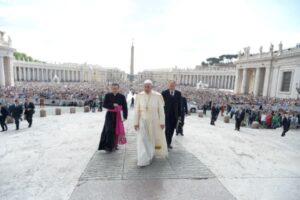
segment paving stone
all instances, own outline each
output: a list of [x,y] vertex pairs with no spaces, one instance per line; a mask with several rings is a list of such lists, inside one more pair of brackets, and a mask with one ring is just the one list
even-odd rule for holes
[[142,180],[149,179],[176,179],[180,178],[185,179],[202,179],[215,177],[213,173],[198,159],[194,155],[190,153],[181,145],[175,140],[174,143],[174,149],[170,151],[167,159],[154,159],[153,163],[149,166],[141,168],[137,166],[136,153],[136,145],[135,136],[132,134],[127,135],[128,143],[124,148],[120,148],[120,150],[112,153],[107,153],[96,151],[86,168],[79,181],[98,180],[134,180],[138,179]]

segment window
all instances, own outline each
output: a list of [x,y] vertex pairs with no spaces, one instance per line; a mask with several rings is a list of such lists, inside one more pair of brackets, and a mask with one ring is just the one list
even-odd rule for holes
[[290,90],[290,86],[292,74],[292,72],[290,71],[286,72],[283,72],[282,78],[281,89],[282,92],[289,92]]

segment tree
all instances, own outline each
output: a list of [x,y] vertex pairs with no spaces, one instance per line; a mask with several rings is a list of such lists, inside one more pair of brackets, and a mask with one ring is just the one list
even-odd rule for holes
[[16,60],[22,60],[31,62],[46,63],[46,62],[41,61],[34,59],[30,56],[29,56],[24,53],[18,52],[14,52],[14,56]]
[[217,64],[220,62],[220,59],[215,57],[209,57],[211,58],[207,58],[206,60],[210,65]]
[[208,64],[204,61],[202,61],[201,64],[201,66],[207,66]]
[[225,54],[220,56],[219,57],[220,61],[224,61],[224,59],[230,60],[231,63],[233,58],[237,58],[239,56],[236,54]]

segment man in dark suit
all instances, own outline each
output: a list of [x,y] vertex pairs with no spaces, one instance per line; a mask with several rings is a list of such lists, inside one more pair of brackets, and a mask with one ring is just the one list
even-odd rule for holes
[[235,124],[235,130],[240,131],[241,122],[244,120],[245,116],[245,111],[241,108],[240,108],[236,111],[235,116],[235,121],[236,119]]
[[[183,132],[183,128],[185,119],[185,115],[188,114],[188,109],[187,100],[186,98],[182,96],[181,101],[181,121],[180,119],[178,124],[177,122],[176,133],[176,135],[180,135],[179,134],[182,136],[184,135]],[[180,128],[177,126],[181,126]],[[181,131],[178,131],[179,130]]]
[[33,102],[29,101],[30,100],[26,98],[24,106],[25,110],[24,114],[29,125],[28,124],[29,129],[32,125],[32,121],[33,115],[35,112],[35,104],[34,106]]
[[172,142],[172,138],[178,121],[182,114],[181,107],[181,92],[180,92],[174,88],[176,88],[176,82],[174,81],[169,81],[169,88],[166,90],[162,92],[162,94],[165,104],[164,108],[165,114],[165,124],[166,128],[165,131],[168,148],[171,149],[173,148],[171,144]]
[[19,130],[19,121],[21,118],[23,112],[23,108],[22,105],[19,104],[19,100],[17,98],[15,101],[15,104],[11,105],[9,109],[10,111],[11,116],[13,117],[16,125],[16,130]]
[[209,124],[214,125],[215,125],[215,121],[217,120],[217,117],[219,113],[218,108],[215,104],[216,103],[213,103],[211,109],[211,123]]
[[8,129],[6,123],[6,119],[9,114],[9,113],[6,107],[1,103],[0,104],[0,122],[2,130],[2,132],[7,131]]
[[280,136],[284,137],[287,132],[289,131],[290,127],[291,120],[290,119],[288,115],[289,114],[284,114],[282,121],[283,129],[282,135]]

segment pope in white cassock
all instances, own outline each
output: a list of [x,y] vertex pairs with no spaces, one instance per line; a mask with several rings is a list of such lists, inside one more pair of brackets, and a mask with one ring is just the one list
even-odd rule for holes
[[134,113],[134,126],[137,133],[137,166],[145,166],[150,165],[154,156],[161,158],[165,158],[168,154],[166,139],[163,130],[165,126],[164,101],[161,94],[157,92],[152,90],[153,84],[149,79],[144,82],[144,91],[140,93],[136,96],[135,102]]

